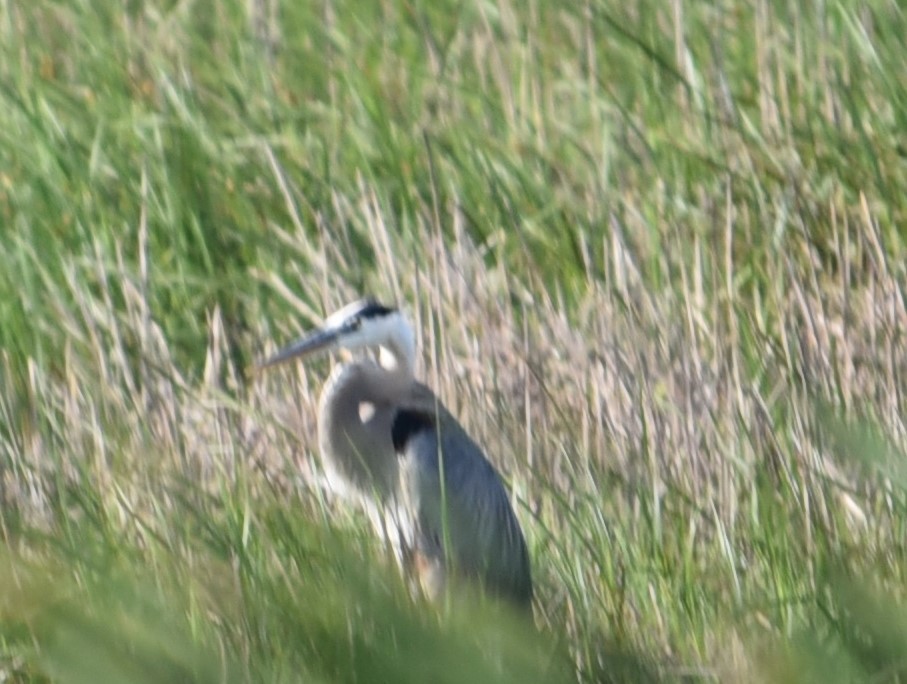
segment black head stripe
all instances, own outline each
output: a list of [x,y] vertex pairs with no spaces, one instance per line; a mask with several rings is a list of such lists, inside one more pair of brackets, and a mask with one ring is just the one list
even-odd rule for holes
[[396,309],[383,305],[372,299],[365,299],[360,302],[360,306],[356,312],[356,315],[363,319],[380,318],[395,312]]
[[392,427],[392,442],[397,453],[403,453],[409,440],[417,434],[423,431],[434,428],[434,423],[433,416],[424,412],[402,409],[397,412]]

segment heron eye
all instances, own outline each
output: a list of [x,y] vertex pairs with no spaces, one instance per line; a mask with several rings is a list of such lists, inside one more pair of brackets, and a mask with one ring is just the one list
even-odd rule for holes
[[350,328],[354,330],[357,330],[361,328],[362,322],[361,318],[357,317],[350,322]]

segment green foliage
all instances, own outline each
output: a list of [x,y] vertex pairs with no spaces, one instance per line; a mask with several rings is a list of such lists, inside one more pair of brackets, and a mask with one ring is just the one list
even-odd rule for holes
[[[0,528],[3,534],[0,610],[0,673],[11,681],[446,681],[903,680],[905,553],[905,292],[907,19],[896,2],[844,0],[832,3],[738,2],[340,3],[285,1],[38,2],[0,4]],[[356,510],[321,490],[313,409],[325,363],[255,378],[246,370],[264,349],[363,291],[405,304],[421,332],[422,374],[507,475],[530,543],[537,587],[533,626],[463,596],[432,606],[412,597]]]

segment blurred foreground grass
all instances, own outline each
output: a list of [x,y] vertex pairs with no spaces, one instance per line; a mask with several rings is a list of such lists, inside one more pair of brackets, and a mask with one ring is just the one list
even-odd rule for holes
[[[897,2],[529,3],[145,2],[38,2],[0,4],[0,514],[5,549],[0,559],[0,672],[7,681],[902,681],[905,676],[905,371],[907,367],[904,250],[907,106],[906,18]],[[423,353],[420,373],[484,446],[509,481],[530,543],[538,588],[533,627],[462,600],[434,608],[412,601],[357,515],[323,493],[315,453],[314,402],[327,362],[253,379],[245,372],[253,358],[363,291],[401,302],[413,315]]]

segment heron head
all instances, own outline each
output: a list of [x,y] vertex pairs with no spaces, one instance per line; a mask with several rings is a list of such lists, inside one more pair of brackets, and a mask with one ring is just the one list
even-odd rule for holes
[[326,318],[321,326],[307,335],[283,348],[260,364],[262,368],[272,366],[319,351],[342,348],[353,351],[369,347],[392,348],[397,353],[405,356],[404,362],[411,363],[415,353],[412,329],[403,315],[398,309],[380,304],[372,299],[363,299],[347,305]]

